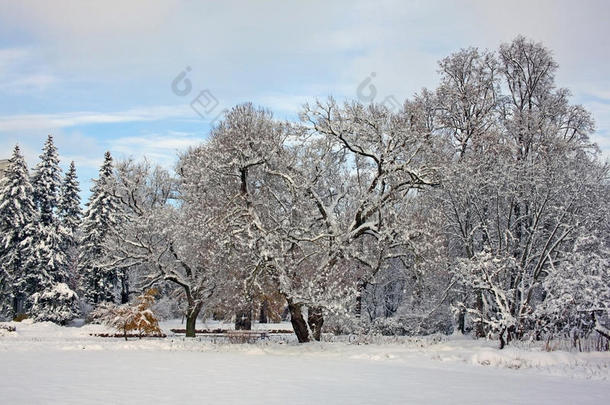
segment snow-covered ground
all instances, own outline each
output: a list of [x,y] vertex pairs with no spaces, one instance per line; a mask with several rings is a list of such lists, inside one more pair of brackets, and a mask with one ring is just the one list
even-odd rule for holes
[[[60,327],[50,323],[22,323],[4,324],[17,327],[15,332],[0,331],[0,403],[57,403],[65,404],[110,403],[212,403],[319,404],[424,403],[439,404],[454,403],[483,404],[495,403],[568,404],[606,403],[610,393],[610,353],[545,352],[536,346],[496,350],[496,342],[474,341],[464,337],[412,339],[374,339],[372,344],[329,342],[298,345],[289,338],[253,344],[215,344],[204,338],[192,339],[171,335],[164,339],[129,340],[92,337],[91,333],[108,332],[103,326]],[[163,323],[164,330],[180,326],[178,321]],[[287,324],[272,324],[268,329],[287,329]],[[215,324],[200,324],[197,328],[226,326]]]

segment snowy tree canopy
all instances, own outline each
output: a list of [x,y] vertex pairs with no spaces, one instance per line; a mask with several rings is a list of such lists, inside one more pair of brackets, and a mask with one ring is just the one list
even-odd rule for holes
[[[569,91],[555,87],[556,64],[545,46],[520,37],[495,52],[464,49],[440,61],[440,86],[434,90],[425,89],[394,112],[383,105],[319,100],[303,107],[300,124],[277,121],[268,110],[247,103],[234,107],[210,133],[210,140],[181,154],[174,181],[149,168],[130,163],[116,173],[125,220],[110,253],[111,262],[119,266],[144,269],[150,283],[171,282],[179,286],[189,301],[187,314],[196,315],[203,306],[221,306],[216,297],[248,312],[257,295],[279,294],[285,300],[299,342],[319,338],[326,319],[343,320],[330,326],[338,330],[414,333],[458,330],[482,336],[499,336],[504,345],[510,340],[564,329],[550,320],[557,319],[555,278],[569,276],[577,283],[586,280],[592,291],[603,297],[603,282],[597,283],[571,268],[583,237],[592,230],[607,229],[608,170],[598,161],[596,146],[588,139],[594,128],[590,114],[580,106],[570,104]],[[607,322],[602,309],[589,309],[589,328]],[[594,249],[600,257],[595,266],[607,259],[607,237]],[[581,308],[588,299],[580,295]]]

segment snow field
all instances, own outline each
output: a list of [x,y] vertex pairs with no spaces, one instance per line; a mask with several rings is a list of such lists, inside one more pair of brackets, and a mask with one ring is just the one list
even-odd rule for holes
[[[202,338],[188,339],[176,335],[163,339],[125,340],[93,337],[88,334],[109,331],[102,326],[60,327],[51,323],[9,323],[17,328],[16,332],[1,331],[0,337],[0,403],[90,404],[103,403],[128,404],[194,402],[212,403],[297,404],[325,403],[342,404],[467,403],[471,404],[510,403],[554,404],[561,403],[604,403],[610,393],[610,353],[545,352],[536,347],[526,348],[511,347],[501,351],[495,348],[496,342],[476,341],[463,337],[433,338],[378,339],[376,344],[351,344],[343,342],[320,342],[301,345],[293,343],[260,342],[255,344],[214,344]],[[163,323],[164,331],[180,326],[175,321]]]

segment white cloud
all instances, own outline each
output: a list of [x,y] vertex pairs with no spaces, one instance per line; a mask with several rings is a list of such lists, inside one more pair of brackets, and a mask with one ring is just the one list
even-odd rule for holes
[[26,92],[36,91],[38,92],[43,91],[50,86],[59,82],[57,77],[47,74],[29,74],[25,75],[20,75],[4,81],[0,82],[0,91]]
[[171,118],[184,118],[188,119],[193,118],[193,112],[187,105],[180,105],[178,106],[162,106],[142,107],[116,112],[73,112],[50,114],[28,114],[0,116],[0,132],[12,131],[35,130],[41,130],[56,131],[57,129],[90,124],[117,123],[161,120]]
[[[300,3],[275,0],[256,2],[230,0],[223,2],[190,2],[177,0],[135,1],[110,0],[99,3],[62,0],[53,2],[27,0],[19,2],[6,2],[0,5],[0,21],[8,26],[15,25],[25,30],[38,41],[47,62],[63,72],[76,73],[79,77],[95,75],[118,78],[150,76],[158,80],[170,80],[186,65],[192,66],[194,75],[202,86],[213,85],[221,89],[238,87],[242,93],[252,90],[252,83],[267,87],[267,91],[280,91],[276,86],[298,86],[300,81],[327,74],[334,76],[327,84],[326,93],[337,93],[336,85],[350,87],[350,93],[366,75],[377,71],[380,91],[402,97],[435,83],[436,60],[459,47],[476,46],[493,48],[521,33],[543,41],[555,51],[568,77],[581,74],[583,70],[605,76],[605,70],[598,67],[610,63],[610,48],[607,22],[610,8],[602,1],[573,2],[516,0],[509,2],[495,2],[472,0],[456,3],[452,1],[430,2],[397,0],[334,2],[313,1]],[[593,67],[582,60],[596,60]]]
[[[271,108],[278,117],[296,112],[304,100],[329,95],[355,97],[358,84],[372,72],[377,72],[374,82],[380,98],[392,95],[401,101],[424,86],[435,86],[437,60],[462,47],[473,46],[496,49],[499,44],[522,34],[543,42],[554,51],[560,65],[558,86],[568,86],[578,95],[588,93],[605,97],[610,91],[606,66],[610,65],[610,8],[604,0],[577,2],[565,0],[515,0],[507,2],[476,0],[427,2],[419,1],[383,0],[372,2],[362,0],[329,2],[318,0],[297,3],[275,0],[256,2],[230,0],[223,2],[192,2],[176,0],[137,1],[111,0],[96,2],[27,0],[18,2],[0,2],[0,33],[23,32],[36,48],[0,50],[0,73],[22,74],[11,78],[13,91],[20,83],[36,90],[61,85],[69,78],[87,83],[124,83],[132,79],[155,88],[168,88],[170,82],[187,64],[193,68],[191,77],[196,91],[209,86],[223,104],[252,100]],[[187,104],[178,112],[145,112],[134,110],[112,113],[80,112],[61,114],[33,114],[0,118],[0,130],[53,129],[89,123],[150,121],[164,117],[194,117]],[[593,108],[599,128],[609,137],[610,122],[601,108],[584,101],[586,108]],[[0,80],[0,88],[11,88],[6,78]],[[167,90],[168,99],[156,102],[171,104],[173,95]],[[113,100],[100,100],[108,107]],[[132,97],[148,94],[145,89]],[[30,63],[36,56],[41,63]],[[128,100],[135,106],[141,101]]]
[[27,92],[40,92],[45,90],[52,85],[59,82],[58,77],[45,70],[45,66],[40,63],[32,49],[24,47],[19,48],[4,48],[0,49],[0,92],[6,93]]
[[122,158],[127,158],[132,157],[137,159],[145,157],[150,159],[154,162],[168,168],[172,167],[175,162],[179,152],[185,151],[189,147],[198,145],[204,140],[203,136],[199,134],[173,131],[163,134],[149,134],[137,136],[123,137],[113,140],[109,142],[109,149]]
[[147,151],[164,151],[168,150],[179,151],[195,145],[203,140],[195,138],[195,134],[189,133],[183,133],[172,131],[164,135],[157,134],[138,136],[124,137],[111,141],[112,150],[123,153],[131,153],[136,150],[145,155]]
[[285,118],[286,115],[294,116],[300,112],[302,107],[305,103],[313,101],[315,99],[315,95],[296,95],[277,93],[273,93],[260,96],[256,100],[256,104],[271,110],[276,118],[281,119]]
[[5,48],[0,50],[0,73],[5,74],[10,67],[26,59],[29,55],[29,51],[25,48]]

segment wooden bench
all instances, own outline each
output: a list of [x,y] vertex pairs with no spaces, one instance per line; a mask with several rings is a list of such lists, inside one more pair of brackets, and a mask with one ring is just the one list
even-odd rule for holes
[[264,340],[269,339],[269,333],[266,331],[239,330],[238,330],[231,330],[227,331],[227,335],[229,342],[234,343],[252,343],[258,340]]

